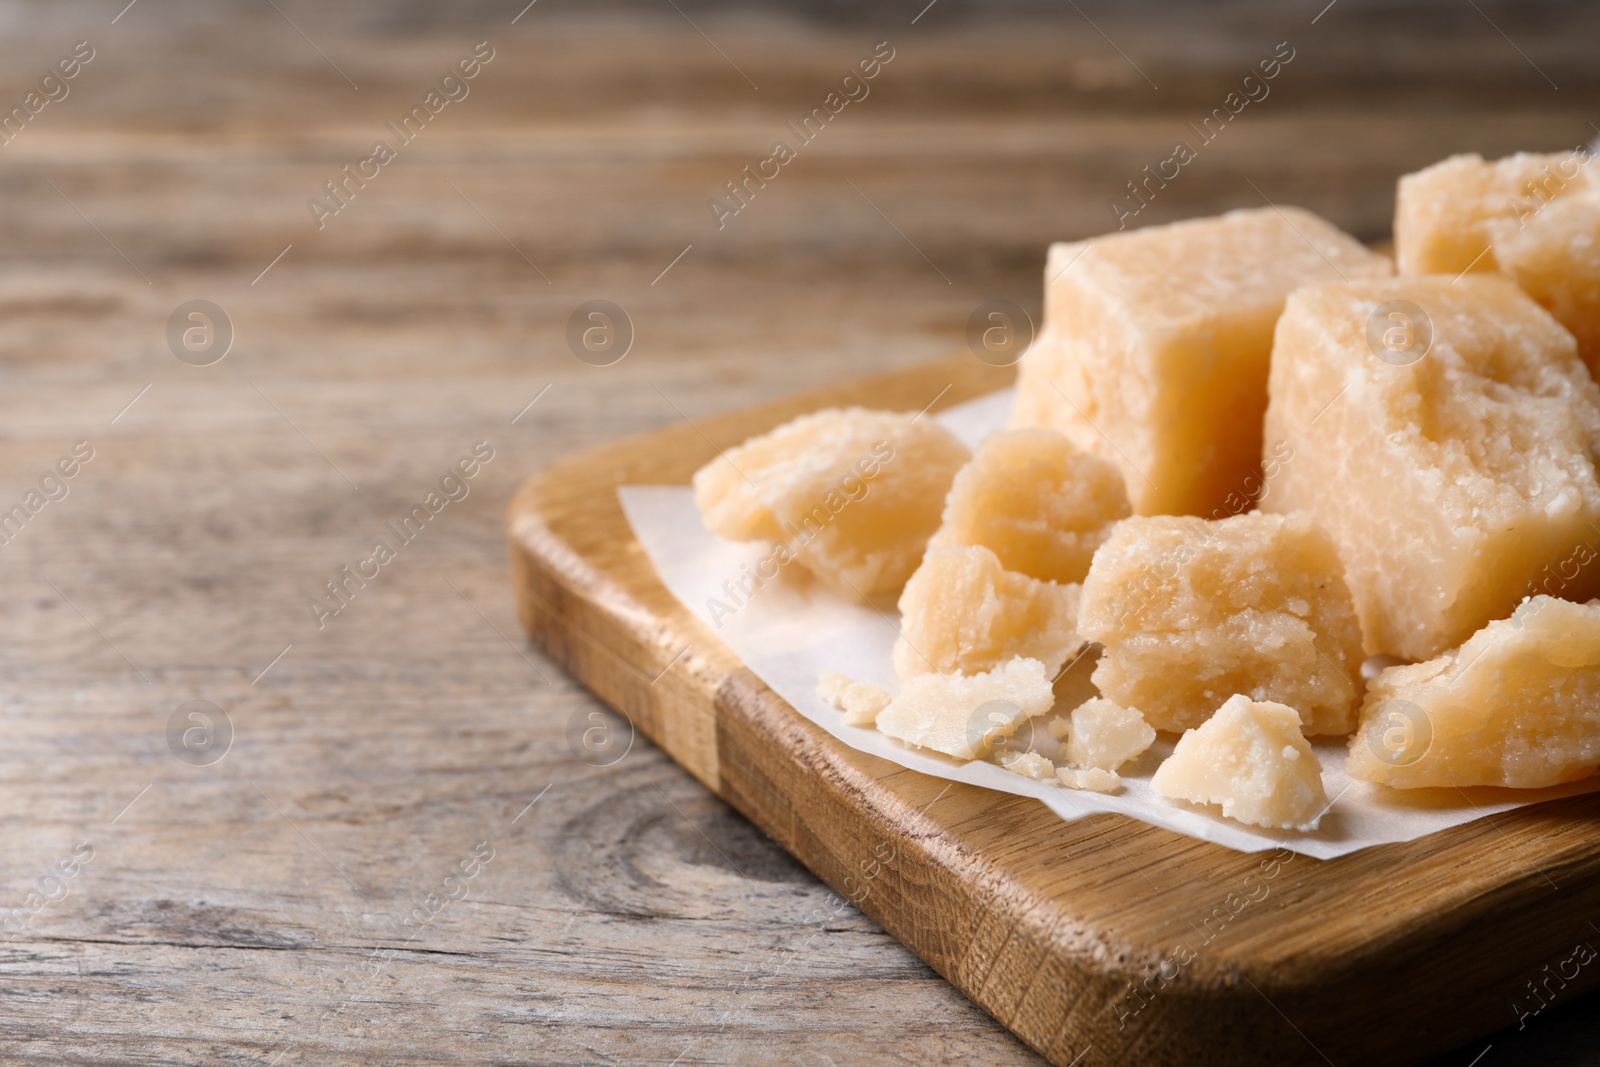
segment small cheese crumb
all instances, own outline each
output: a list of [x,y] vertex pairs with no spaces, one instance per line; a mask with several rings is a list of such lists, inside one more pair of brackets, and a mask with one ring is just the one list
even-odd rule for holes
[[1109,794],[1121,789],[1121,778],[1113,772],[1097,768],[1081,769],[1070,767],[1059,767],[1055,773],[1060,784],[1069,788]]
[[1004,768],[1015,773],[1040,781],[1052,780],[1056,770],[1052,762],[1035,751],[1002,754],[1000,761]]
[[1320,763],[1302,734],[1300,714],[1284,704],[1252,701],[1248,696],[1234,695],[1203,724],[1184,733],[1170,757],[1157,769],[1150,785],[1163,796],[1193,803],[1220,805],[1223,815],[1244,823],[1273,829],[1314,831],[1328,803],[1321,777]]
[[829,671],[821,677],[817,689],[818,696],[835,708],[844,712],[844,720],[848,725],[873,726],[879,713],[890,704],[891,696],[887,690],[877,685],[855,682],[843,675]]
[[1095,768],[1113,772],[1123,764],[1143,754],[1155,740],[1157,734],[1137,709],[1125,707],[1100,696],[1087,701],[1074,709],[1069,718],[1052,724],[1052,731],[1064,742],[1067,759],[1073,766],[1085,769]]
[[1054,700],[1050,676],[1041,661],[1017,657],[990,671],[967,676],[959,673],[919,675],[905,682],[900,692],[878,716],[876,727],[885,734],[915,746],[929,748],[964,760],[984,757],[999,739],[1010,737],[1025,720],[1049,711]]

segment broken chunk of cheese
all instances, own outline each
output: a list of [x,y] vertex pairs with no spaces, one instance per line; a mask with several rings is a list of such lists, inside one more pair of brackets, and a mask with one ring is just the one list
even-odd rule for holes
[[1080,586],[1041,581],[1003,569],[993,551],[980,546],[931,548],[900,596],[901,632],[891,653],[897,674],[903,679],[930,672],[977,673],[991,668],[1020,655],[1041,661],[1052,675],[1086,643],[1076,632]]
[[1600,192],[1553,201],[1526,221],[1505,220],[1492,227],[1495,254],[1501,269],[1575,336],[1581,357],[1593,375],[1600,374]]
[[1521,153],[1490,162],[1475,154],[1458,154],[1398,180],[1394,227],[1395,249],[1399,269],[1402,275],[1459,274],[1466,271],[1491,272],[1499,269],[1493,231],[1498,221],[1524,222],[1555,200],[1600,188],[1587,152],[1549,154]]
[[942,524],[929,547],[982,545],[995,553],[1004,569],[1039,579],[1064,583],[1082,582],[1096,548],[1103,542],[1114,522],[1131,514],[1119,467],[1095,454],[1081,450],[1061,434],[1040,427],[992,434],[983,441],[968,464],[956,475],[944,508]]
[[1150,781],[1156,792],[1171,799],[1220,806],[1224,816],[1252,825],[1281,830],[1315,830],[1328,803],[1318,759],[1303,736],[1298,712],[1282,703],[1253,701],[1242,694],[1230,697],[1204,724],[1185,733]]
[[887,690],[877,685],[856,682],[843,675],[833,672],[823,674],[816,689],[819,697],[837,709],[844,712],[844,720],[848,725],[873,726],[878,714],[890,703],[891,697]]
[[1081,447],[1120,465],[1135,514],[1229,514],[1229,496],[1250,495],[1261,454],[1261,423],[1274,324],[1290,291],[1305,283],[1390,275],[1392,264],[1317,216],[1296,208],[1263,208],[1051,246],[1046,269],[1046,326],[1020,362],[1013,426],[1039,425],[1059,430]]
[[898,592],[918,563],[929,537],[937,529],[945,495],[957,470],[971,457],[965,446],[935,420],[910,414],[850,408],[830,409],[803,416],[726,451],[695,473],[694,497],[709,530],[732,540],[770,539],[784,542],[792,556],[827,584],[848,596],[866,598]]
[[1352,737],[1347,770],[1353,777],[1399,787],[1486,785],[1535,788],[1588,777],[1600,764],[1600,601],[1581,604],[1539,595],[1524,602],[1510,618],[1491,622],[1460,647],[1428,662],[1387,668],[1370,684],[1359,731]]
[[1105,645],[1092,679],[1107,699],[1138,709],[1155,729],[1176,731],[1200,725],[1227,697],[1240,692],[1254,699],[1282,701],[1304,710],[1308,734],[1346,734],[1354,727],[1360,694],[1361,636],[1335,545],[1308,516],[1254,513],[1218,520],[1168,516],[1126,519],[1097,553],[1083,589],[1078,628],[1085,639]]
[[1073,710],[1068,718],[1051,724],[1051,732],[1063,741],[1067,760],[1076,768],[1115,771],[1123,764],[1143,754],[1155,740],[1157,734],[1138,710],[1122,706],[1101,696],[1085,702]]
[[912,745],[927,748],[963,759],[978,759],[986,755],[998,742],[1011,736],[1025,721],[1048,711],[1054,703],[1050,677],[1042,663],[1035,659],[1013,658],[990,671],[967,675],[957,673],[921,674],[904,682],[899,693],[877,717],[878,731]]
[[1454,156],[1399,180],[1395,227],[1396,250],[1402,274],[1500,272],[1506,274],[1572,332],[1579,342],[1579,352],[1592,372],[1600,372],[1600,171],[1589,148],[1553,154],[1521,153],[1489,162],[1474,154]]
[[[1279,468],[1261,507],[1266,511],[1310,513],[1339,545],[1368,651],[1422,661],[1460,643],[1490,620],[1507,616],[1542,570],[1596,539],[1600,500],[1594,453],[1600,445],[1600,391],[1579,361],[1571,335],[1510,281],[1495,275],[1471,274],[1309,287],[1294,293],[1279,324],[1271,372],[1265,446],[1292,454]],[[1600,566],[1577,570],[1561,595],[1583,600],[1600,590]],[[1380,339],[1384,329],[1397,330],[1403,342],[1392,349]]]

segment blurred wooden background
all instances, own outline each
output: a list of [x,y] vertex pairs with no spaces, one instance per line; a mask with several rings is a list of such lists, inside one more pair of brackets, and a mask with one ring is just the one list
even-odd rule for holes
[[[0,3],[0,100],[18,103],[81,40],[95,56],[0,152],[0,512],[20,502],[80,440],[95,457],[0,550],[0,1059],[7,1063],[1038,1063],[1031,1053],[643,741],[604,766],[580,758],[593,704],[519,636],[507,591],[501,511],[522,475],[584,445],[962,349],[966,317],[984,300],[1009,298],[1038,314],[1044,243],[1110,229],[1109,205],[1286,41],[1294,59],[1139,215],[1140,224],[1270,202],[1306,205],[1369,240],[1386,235],[1395,176],[1455,151],[1555,150],[1600,136],[1594,6],[1502,0],[1069,3],[883,2],[369,3],[12,2]],[[308,605],[481,440],[495,449],[483,472],[322,629]],[[719,231],[705,202],[757,161],[882,41],[895,57],[826,130]],[[494,51],[478,77],[319,231],[306,202],[357,161],[480,40]],[[1592,997],[1441,1063],[1581,1063],[1593,1045]],[[626,308],[636,339],[620,364],[592,367],[568,351],[567,316],[591,298]],[[168,345],[168,316],[195,298],[219,304],[236,334],[227,356],[209,367],[180,362]],[[234,733],[224,758],[174,756],[168,723],[192,699],[220,706]]]

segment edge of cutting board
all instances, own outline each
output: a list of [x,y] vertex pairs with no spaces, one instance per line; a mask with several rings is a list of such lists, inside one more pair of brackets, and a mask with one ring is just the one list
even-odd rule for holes
[[[807,411],[841,403],[907,410],[946,407],[1010,384],[1013,374],[964,356],[798,394],[779,401],[618,441],[566,458],[528,479],[510,505],[508,520],[514,591],[522,624],[550,656],[703,782],[1032,1047],[1058,1066],[1413,1063],[1514,1023],[1537,1005],[1525,983],[1597,933],[1588,920],[1600,914],[1600,793],[1524,808],[1406,843],[1376,847],[1331,861],[1269,853],[1245,855],[1107,813],[1065,824],[1037,802],[934,779],[850,749],[807,721],[767,688],[666,591],[632,535],[614,491],[623,484],[682,484],[720,449]],[[1556,996],[1562,1001],[1600,985],[1600,967],[1583,968]]]

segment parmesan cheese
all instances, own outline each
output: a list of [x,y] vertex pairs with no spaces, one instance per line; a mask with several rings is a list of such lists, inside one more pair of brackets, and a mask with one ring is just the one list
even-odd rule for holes
[[1311,831],[1317,828],[1328,801],[1321,778],[1321,765],[1301,732],[1300,717],[1294,709],[1278,703],[1254,701],[1240,694],[1229,698],[1202,726],[1186,732],[1152,778],[1151,787],[1169,799],[1220,806],[1223,815],[1244,823],[1273,829]]
[[1005,570],[1063,584],[1082,582],[1096,548],[1104,541],[1113,523],[1131,513],[1119,467],[1097,455],[1079,449],[1062,435],[1046,429],[1034,428],[992,434],[979,446],[972,460],[956,476],[943,511],[942,524],[929,547],[979,545],[992,550]]
[[935,420],[910,414],[850,408],[829,409],[803,416],[720,454],[693,476],[695,498],[708,530],[731,540],[783,541],[792,557],[834,589],[854,599],[897,593],[917,566],[929,538],[939,525],[943,502],[955,473],[971,456],[965,446]]
[[1121,778],[1115,773],[1096,768],[1082,769],[1071,767],[1058,767],[1055,771],[1059,784],[1068,788],[1108,794],[1113,793],[1121,788]]
[[[1578,358],[1572,336],[1505,277],[1470,274],[1308,287],[1292,295],[1279,325],[1273,357],[1265,440],[1291,450],[1261,507],[1269,512],[1306,512],[1336,540],[1369,652],[1422,661],[1460,643],[1491,620],[1508,616],[1543,570],[1600,538],[1600,485],[1594,457],[1600,450],[1600,390]],[[1600,566],[1576,571],[1561,595],[1581,600],[1600,592]]]
[[1020,362],[1013,426],[1043,426],[1063,432],[1080,447],[1120,466],[1135,514],[1229,514],[1229,501],[1254,483],[1261,454],[1261,430],[1274,325],[1291,290],[1315,282],[1388,276],[1391,263],[1309,211],[1273,207],[1128,231],[1050,248],[1046,268],[1045,327]]
[[1080,587],[1036,580],[1004,569],[993,552],[981,546],[931,548],[900,597],[901,634],[893,649],[893,663],[902,680],[927,672],[973,673],[988,670],[1018,655],[1038,659],[1052,675],[1086,643],[1076,632]]
[[1049,674],[1037,659],[1013,658],[993,670],[972,675],[928,673],[907,680],[890,704],[877,716],[878,731],[912,745],[932,749],[964,760],[983,758],[999,741],[1011,737],[1026,720],[1048,712],[1054,701]]
[[821,677],[817,690],[819,697],[837,709],[845,712],[844,720],[848,725],[873,726],[878,715],[890,703],[891,697],[886,689],[872,684],[855,682],[840,674],[829,671]]
[[1592,372],[1600,373],[1600,167],[1595,166],[1592,152],[1586,148],[1555,154],[1520,153],[1490,162],[1475,155],[1457,155],[1399,180],[1395,226],[1396,251],[1402,274],[1502,272],[1511,278],[1577,337],[1580,354]]
[[1107,699],[1139,709],[1152,727],[1173,732],[1200,725],[1227,697],[1240,692],[1254,699],[1291,703],[1305,712],[1309,733],[1346,735],[1354,727],[1360,694],[1361,635],[1335,544],[1306,516],[1252,513],[1221,520],[1174,517],[1132,518],[1120,524],[1097,554],[1083,590],[1078,627],[1084,638],[1105,645],[1092,679]]
[[1112,771],[1143,754],[1155,740],[1157,734],[1137,709],[1125,707],[1104,698],[1097,697],[1077,706],[1067,719],[1051,723],[1052,731],[1063,741],[1067,759],[1075,767],[1085,769],[1095,768]]
[[1401,275],[1458,274],[1468,271],[1493,272],[1499,269],[1493,234],[1497,222],[1516,222],[1537,214],[1547,203],[1600,188],[1593,168],[1587,166],[1588,155],[1569,153],[1552,154],[1520,153],[1490,162],[1475,154],[1454,155],[1398,181],[1394,230],[1396,256]]
[[1347,769],[1353,777],[1397,787],[1492,785],[1535,789],[1587,777],[1600,765],[1600,601],[1581,604],[1539,595],[1524,602],[1510,618],[1491,622],[1459,648],[1424,663],[1388,667],[1370,684],[1359,731],[1352,737]]
[[1049,759],[1036,752],[1027,751],[1002,754],[1000,758],[1001,765],[1006,769],[1034,780],[1055,782],[1056,769]]

